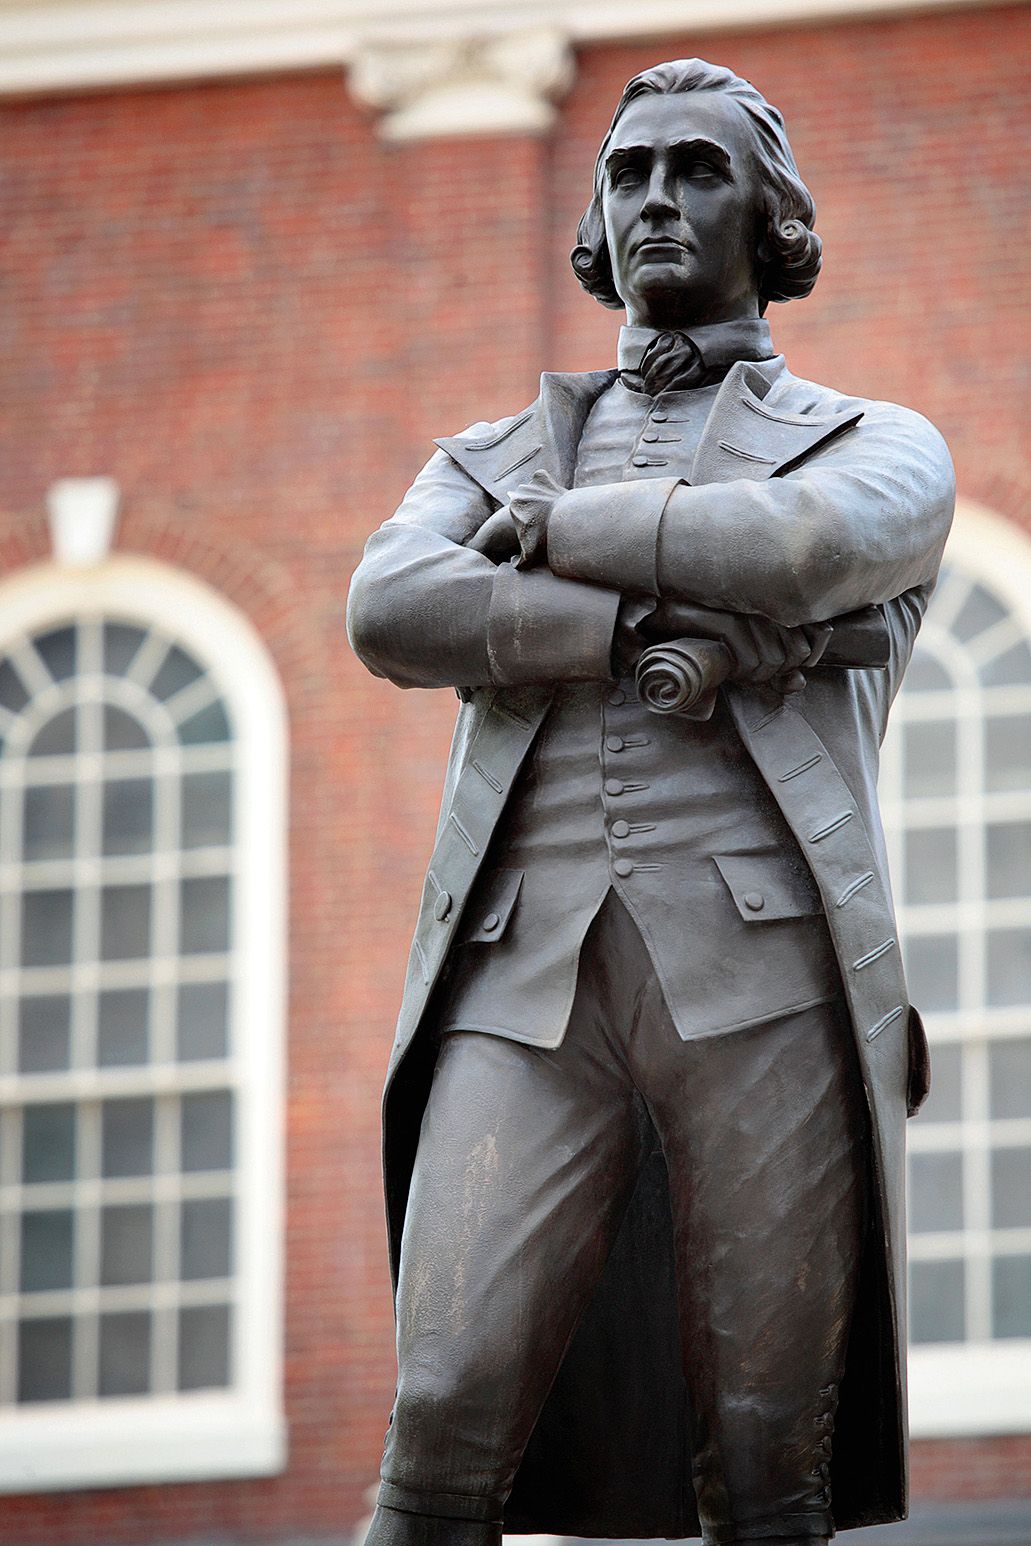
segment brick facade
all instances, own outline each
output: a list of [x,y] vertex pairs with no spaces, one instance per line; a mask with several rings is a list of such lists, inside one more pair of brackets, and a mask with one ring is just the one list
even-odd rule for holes
[[[378,1174],[378,1098],[422,871],[429,850],[453,706],[448,695],[403,694],[368,677],[348,654],[343,629],[344,586],[368,531],[393,509],[436,435],[531,401],[538,371],[608,365],[619,319],[582,295],[566,263],[599,139],[624,80],[656,59],[696,53],[732,64],[784,110],[800,166],[816,197],[827,266],[811,301],[773,310],[774,336],[797,373],[921,408],[951,441],[962,493],[1015,520],[1029,520],[1021,324],[1027,318],[1024,157],[1031,13],[1017,6],[811,29],[678,37],[584,50],[554,138],[383,145],[334,73],[21,103],[3,108],[3,422],[0,426],[0,568],[6,571],[47,555],[42,496],[54,477],[111,473],[124,491],[118,546],[183,566],[233,599],[266,638],[286,688],[292,730],[292,775],[286,1374],[291,1460],[279,1479],[6,1499],[0,1509],[0,1543],[21,1546],[145,1546],[194,1537],[258,1541],[343,1532],[362,1511],[362,1493],[374,1478],[392,1385],[391,1327]],[[914,1486],[923,1495],[972,1497],[1031,1492],[1031,1436],[915,1445]]]

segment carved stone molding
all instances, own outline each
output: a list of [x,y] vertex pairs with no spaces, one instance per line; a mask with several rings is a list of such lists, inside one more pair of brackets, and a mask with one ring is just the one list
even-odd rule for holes
[[538,27],[485,37],[401,43],[390,41],[368,42],[359,48],[349,70],[349,85],[357,100],[384,112],[379,129],[387,140],[406,141],[444,135],[546,133],[554,118],[554,102],[572,85],[575,61],[567,39],[556,28]]

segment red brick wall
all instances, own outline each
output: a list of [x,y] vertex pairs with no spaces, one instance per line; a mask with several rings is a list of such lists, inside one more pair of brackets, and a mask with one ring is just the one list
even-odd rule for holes
[[[357,1517],[376,1468],[394,1372],[376,1148],[378,1098],[422,868],[429,850],[453,700],[399,692],[368,677],[347,654],[342,621],[345,582],[368,531],[389,513],[436,435],[528,403],[539,369],[607,365],[619,319],[582,295],[566,264],[599,137],[628,75],[660,58],[699,52],[748,74],[785,111],[800,165],[815,194],[828,262],[812,301],[773,310],[775,336],[798,373],[919,407],[948,434],[964,494],[1027,520],[1028,466],[1019,459],[1027,396],[1020,388],[1022,232],[1021,71],[1031,34],[1029,11],[1004,8],[814,30],[681,37],[586,51],[553,141],[446,141],[410,148],[383,147],[334,74],[20,104],[3,109],[3,421],[0,427],[0,565],[7,570],[46,554],[42,495],[55,476],[113,473],[125,493],[118,545],[183,565],[228,594],[265,635],[287,688],[292,728],[292,768],[287,1393],[292,1459],[282,1478],[6,1500],[0,1508],[0,1543],[152,1546],[192,1535],[253,1540],[341,1532]],[[916,1445],[915,1480],[921,1493],[992,1496],[1031,1487],[1031,1438]]]

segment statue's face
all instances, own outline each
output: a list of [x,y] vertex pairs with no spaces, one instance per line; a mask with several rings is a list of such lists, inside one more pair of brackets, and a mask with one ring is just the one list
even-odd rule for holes
[[616,125],[604,162],[602,196],[606,233],[615,287],[626,305],[630,324],[661,327],[695,325],[758,314],[759,187],[750,146],[750,131],[740,107],[724,93],[695,90],[687,93],[646,94],[632,101]]

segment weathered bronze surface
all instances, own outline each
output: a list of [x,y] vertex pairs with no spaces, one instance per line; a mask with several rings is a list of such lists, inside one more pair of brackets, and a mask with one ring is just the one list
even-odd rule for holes
[[542,377],[539,400],[516,416],[443,440],[395,515],[371,537],[350,589],[349,636],[368,668],[404,687],[454,687],[462,701],[384,1099],[386,1187],[397,1304],[400,1377],[369,1546],[495,1546],[506,1529],[631,1538],[702,1535],[707,1543],[824,1543],[837,1528],[896,1520],[906,1513],[903,1123],[927,1093],[927,1046],[903,978],[875,791],[879,742],[937,572],[955,497],[949,456],[938,433],[916,413],[795,379],[770,342],[766,305],[808,295],[821,267],[813,210],[776,110],[729,70],[690,59],[661,65],[628,83],[605,141],[571,262],[586,290],[626,314],[617,370]]

